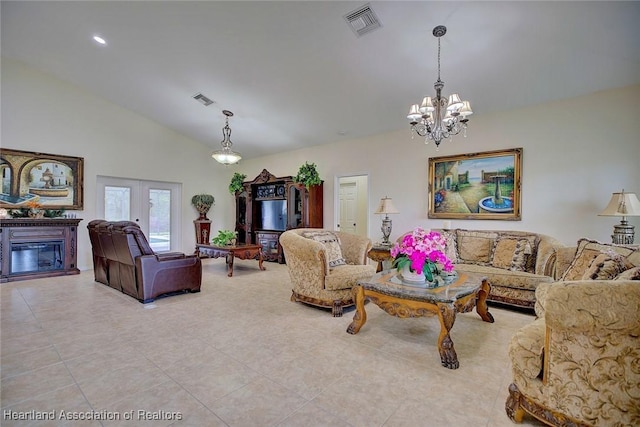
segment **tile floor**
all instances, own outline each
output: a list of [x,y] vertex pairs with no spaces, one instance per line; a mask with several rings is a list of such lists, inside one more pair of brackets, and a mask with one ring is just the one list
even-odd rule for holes
[[[118,426],[122,425],[259,426],[388,426],[513,426],[503,410],[511,375],[506,343],[515,331],[532,320],[532,316],[491,306],[495,324],[484,323],[476,313],[459,314],[451,334],[461,364],[457,371],[441,367],[436,343],[440,327],[436,318],[402,319],[391,317],[374,305],[367,305],[368,321],[356,336],[345,333],[354,313],[348,310],[342,318],[332,318],[329,312],[289,301],[290,287],[286,266],[266,262],[267,271],[258,271],[255,261],[237,261],[233,278],[227,278],[223,260],[203,260],[203,292],[159,299],[146,305],[94,281],[91,270],[75,276],[0,284],[1,314],[1,425],[57,425]],[[22,414],[55,416],[50,421],[24,421],[7,419]],[[101,420],[72,420],[89,415],[105,418]],[[528,417],[522,426],[542,425]]]

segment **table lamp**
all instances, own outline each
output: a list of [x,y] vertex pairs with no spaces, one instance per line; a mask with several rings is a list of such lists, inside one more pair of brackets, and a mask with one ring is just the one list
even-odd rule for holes
[[623,189],[621,193],[613,193],[608,205],[603,212],[600,213],[599,216],[618,216],[622,217],[620,224],[614,226],[614,231],[612,237],[613,244],[633,244],[634,240],[634,226],[628,224],[626,216],[640,216],[640,202],[635,193],[625,193]]
[[380,203],[374,214],[384,214],[386,218],[383,218],[382,223],[381,229],[383,236],[383,240],[381,243],[382,246],[391,246],[389,239],[391,233],[392,227],[392,222],[388,215],[391,214],[395,214],[399,213],[399,212],[392,203],[392,199],[385,196],[380,201]]

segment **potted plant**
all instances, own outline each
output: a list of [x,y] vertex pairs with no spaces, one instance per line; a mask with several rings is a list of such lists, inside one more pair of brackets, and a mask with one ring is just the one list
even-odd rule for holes
[[243,181],[246,179],[247,175],[238,173],[239,172],[235,172],[233,176],[229,185],[229,192],[233,195],[243,190]]
[[304,184],[308,190],[312,185],[318,185],[322,182],[317,171],[315,163],[311,163],[305,162],[305,164],[300,167],[297,175],[295,176],[294,181],[298,183]]
[[235,244],[236,236],[236,232],[229,230],[219,230],[217,236],[211,239],[213,245],[218,246],[223,246],[233,244]]
[[191,202],[192,204],[200,214],[199,220],[208,220],[206,215],[215,202],[214,196],[207,194],[197,194],[192,197]]

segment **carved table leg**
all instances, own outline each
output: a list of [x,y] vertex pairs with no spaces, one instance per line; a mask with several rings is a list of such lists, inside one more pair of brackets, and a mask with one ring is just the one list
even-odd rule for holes
[[232,277],[233,273],[234,260],[234,256],[233,252],[231,252],[227,255],[228,273],[228,277]]
[[357,334],[366,321],[366,313],[364,307],[365,297],[364,292],[364,288],[358,285],[353,288],[353,292],[356,309],[352,323],[348,326],[347,331],[350,334]]
[[477,291],[476,304],[476,311],[478,314],[485,322],[494,323],[494,319],[491,313],[488,312],[488,307],[486,303],[487,298],[489,294],[491,288],[489,282],[485,279],[483,279],[480,289]]
[[444,304],[438,304],[438,315],[441,325],[441,329],[438,341],[438,349],[440,353],[442,366],[451,369],[455,369],[459,368],[459,363],[450,334],[450,330],[452,329],[456,316],[456,310],[454,307]]
[[266,270],[266,269],[263,265],[263,257],[261,249],[258,253],[259,267],[260,270]]

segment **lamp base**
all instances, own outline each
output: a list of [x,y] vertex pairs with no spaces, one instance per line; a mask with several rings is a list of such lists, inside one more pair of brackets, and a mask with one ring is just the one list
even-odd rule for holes
[[634,225],[629,225],[627,221],[623,219],[620,224],[614,226],[614,231],[612,235],[612,242],[615,244],[629,245],[634,243]]
[[381,232],[382,230],[383,238],[381,244],[385,246],[391,246],[389,239],[392,229],[392,223],[391,219],[387,216],[382,221]]

